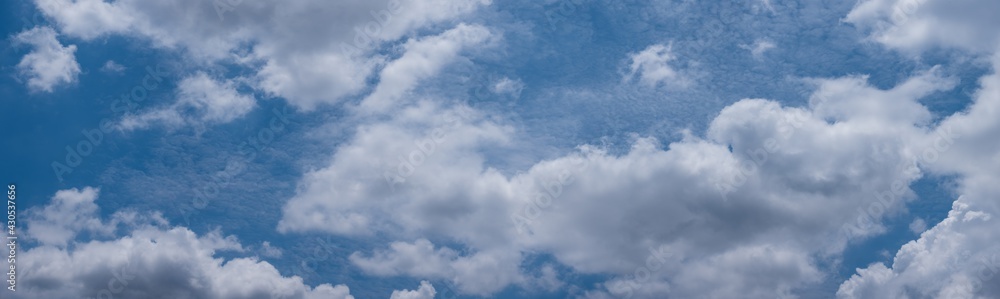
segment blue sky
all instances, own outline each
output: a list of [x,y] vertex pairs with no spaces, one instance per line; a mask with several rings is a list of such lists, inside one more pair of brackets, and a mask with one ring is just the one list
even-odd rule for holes
[[[775,298],[996,298],[997,257],[995,182],[1000,172],[997,61],[996,4],[986,1],[891,0],[837,1],[455,1],[451,0],[349,1],[163,1],[38,0],[4,2],[2,70],[3,178],[18,185],[23,228],[18,291],[2,295],[17,298],[178,298]],[[137,275],[122,280],[111,273],[130,266]]]

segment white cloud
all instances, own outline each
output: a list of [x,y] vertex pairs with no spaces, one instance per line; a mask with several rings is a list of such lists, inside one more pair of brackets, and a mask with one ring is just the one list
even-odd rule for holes
[[[306,174],[296,195],[285,205],[278,229],[283,232],[322,231],[343,235],[385,233],[414,241],[393,242],[384,250],[353,254],[350,261],[369,274],[451,280],[462,293],[486,295],[512,284],[527,286],[532,279],[520,267],[523,252],[546,252],[577,272],[612,274],[619,278],[605,283],[609,296],[632,292],[643,297],[761,297],[788,295],[827,279],[820,265],[835,260],[851,238],[879,233],[879,220],[902,211],[904,201],[914,196],[907,186],[921,175],[906,171],[925,136],[929,113],[916,100],[955,84],[934,69],[919,74],[887,91],[869,86],[862,77],[814,80],[818,87],[808,108],[783,107],[773,101],[746,99],[725,108],[711,124],[705,139],[691,136],[663,147],[654,139],[638,138],[629,152],[617,156],[587,145],[565,156],[542,160],[529,168],[509,175],[488,166],[484,149],[494,152],[518,148],[517,132],[466,107],[446,108],[426,101],[403,109],[387,120],[360,126],[355,136],[336,150],[328,166]],[[845,235],[843,224],[859,218],[858,212],[897,184],[903,186],[875,217],[876,225],[861,228],[853,235]],[[639,276],[637,270],[647,266],[650,248],[661,248],[672,253],[649,279],[623,290],[616,282]],[[474,250],[463,252],[439,245],[456,242]],[[519,217],[530,223],[521,233],[512,219]],[[726,276],[727,287],[719,287],[716,276]]]
[[127,69],[123,66],[112,60],[108,60],[101,68],[101,72],[102,71],[109,73],[121,73]]
[[631,54],[630,59],[630,70],[625,79],[630,81],[638,75],[640,82],[651,87],[655,87],[661,84],[686,86],[687,79],[682,76],[680,72],[674,69],[675,68],[668,64],[678,58],[673,53],[670,45],[655,44],[638,53]]
[[[966,111],[949,116],[935,130],[935,134],[921,142],[924,150],[916,153],[923,158],[922,167],[933,173],[959,176],[957,192],[961,195],[953,204],[947,218],[925,232],[922,223],[915,221],[912,226],[914,231],[924,231],[920,238],[904,245],[896,254],[891,266],[879,263],[860,270],[841,285],[836,295],[842,298],[936,297],[941,298],[1000,298],[1000,247],[1000,237],[996,230],[1000,209],[995,200],[1000,192],[995,183],[1000,179],[1000,159],[995,159],[1000,142],[994,137],[1000,135],[1000,63],[997,44],[1000,40],[1000,34],[995,31],[999,21],[991,12],[1000,8],[995,1],[961,1],[873,0],[860,2],[846,20],[872,29],[872,38],[892,48],[916,54],[936,47],[961,49],[978,54],[992,55],[992,74],[979,79],[980,89],[974,96],[974,102]],[[954,140],[937,136],[956,136]]]
[[482,296],[487,296],[511,284],[524,284],[529,281],[518,270],[522,256],[517,252],[497,250],[491,251],[482,251],[463,256],[456,251],[448,248],[437,248],[425,239],[420,239],[412,243],[400,242],[393,242],[388,250],[378,251],[368,258],[356,252],[349,257],[353,264],[367,273],[380,276],[407,276],[450,280],[457,285],[460,292]]
[[496,82],[493,86],[492,91],[498,94],[504,94],[509,95],[515,98],[519,97],[524,87],[524,83],[518,79],[512,79],[505,77]]
[[909,228],[912,232],[919,235],[921,233],[927,230],[927,223],[921,218],[916,218],[910,223]]
[[404,273],[428,277],[432,277],[450,270],[447,264],[458,257],[458,252],[447,248],[435,249],[434,245],[424,238],[411,243],[399,242],[391,243],[388,251],[378,252],[371,257],[364,257],[357,253],[353,254],[350,258],[354,264],[370,273],[383,276],[396,275]]
[[416,290],[404,290],[400,291],[395,289],[391,295],[390,299],[433,299],[436,293],[435,289],[429,282],[425,281],[421,281],[419,288]]
[[63,34],[88,40],[108,35],[124,35],[148,40],[155,47],[182,51],[195,64],[216,61],[243,63],[249,67],[261,66],[252,77],[256,89],[285,99],[303,109],[310,110],[321,104],[336,103],[346,96],[355,95],[363,90],[369,77],[385,60],[373,51],[384,42],[397,40],[425,26],[448,21],[471,12],[490,1],[429,0],[329,1],[307,0],[283,1],[243,1],[217,12],[213,1],[190,3],[175,1],[157,1],[126,0],[110,2],[98,0],[35,0],[42,13],[54,20]]
[[[183,227],[167,227],[165,223],[157,221],[132,222],[123,227],[128,231],[126,236],[106,241],[96,240],[76,242],[71,246],[64,248],[43,242],[40,246],[23,250],[18,257],[18,291],[11,294],[15,298],[211,298],[353,298],[345,285],[332,286],[325,284],[313,288],[303,284],[302,279],[296,276],[284,277],[271,265],[254,257],[225,260],[214,256],[219,251],[244,252],[243,248],[233,236],[224,237],[217,231],[200,236]],[[44,207],[45,217],[28,220],[29,228],[65,225],[64,220],[50,218],[48,211],[59,211],[64,215],[68,206],[84,204],[88,207],[70,219],[84,219],[83,223],[98,223],[102,222],[91,211],[96,189],[86,188],[82,190],[66,190],[58,192],[50,204]]]
[[191,107],[202,112],[199,117],[202,121],[218,123],[229,122],[248,113],[256,105],[253,97],[240,94],[235,88],[235,83],[231,81],[218,82],[204,73],[198,73],[193,76],[183,79],[178,85],[178,101],[176,105]]
[[[466,107],[446,109],[433,102],[421,102],[397,113],[393,122],[362,125],[357,128],[352,142],[343,146],[333,155],[331,166],[304,174],[303,191],[283,208],[285,215],[298,215],[303,217],[284,217],[277,228],[283,232],[318,230],[341,234],[367,234],[383,228],[384,223],[377,222],[366,214],[384,209],[407,209],[392,202],[370,200],[392,196],[392,191],[418,187],[432,191],[432,186],[422,186],[425,174],[444,171],[442,179],[453,179],[457,176],[475,175],[480,167],[481,157],[466,150],[489,144],[500,146],[508,142],[511,128],[485,121],[482,115]],[[442,204],[439,211],[427,210],[431,213],[447,213],[450,208]],[[458,173],[444,172],[456,169],[469,169]],[[471,202],[488,200],[467,198]],[[338,194],[335,200],[331,200],[330,194]],[[449,225],[443,219],[440,225]],[[411,207],[425,209],[431,207]]]
[[98,198],[99,189],[87,187],[82,190],[76,189],[62,190],[56,193],[51,199],[52,203],[39,210],[28,213],[32,225],[28,226],[26,234],[44,245],[53,245],[65,247],[69,241],[76,237],[78,231],[94,231],[104,233],[111,233],[112,228],[103,223],[99,219],[95,218],[98,212],[98,206],[93,202]]
[[[921,73],[890,90],[881,90],[869,88],[865,88],[867,76],[854,76],[822,81],[822,88],[812,96],[811,100],[815,105],[814,109],[819,116],[835,120],[843,120],[852,119],[864,123],[878,122],[901,123],[913,122],[923,125],[930,121],[932,116],[928,109],[912,99],[921,97],[937,91],[951,90],[958,83],[956,79],[947,77],[941,72],[939,67],[934,67]],[[873,101],[872,98],[878,98],[880,101]]]
[[[1000,75],[995,74],[1000,67],[1000,55],[993,58],[994,73],[980,79],[981,89],[975,95],[973,104],[967,111],[953,115],[944,120],[931,137],[921,141],[924,150],[918,153],[925,158],[922,166],[932,173],[959,175],[957,192],[961,195],[953,204],[947,218],[922,234],[919,239],[904,245],[895,255],[891,267],[880,263],[858,270],[857,274],[840,286],[838,296],[842,298],[888,298],[903,297],[972,298],[1000,298],[1000,234],[996,229],[1000,220],[1000,207],[996,200],[1000,194],[1000,188],[995,183],[1000,180],[1000,161],[993,159],[1000,142],[995,136],[1000,136]],[[957,136],[952,139],[936,137],[947,135]]]
[[753,45],[740,45],[740,47],[747,50],[751,52],[752,56],[756,59],[761,59],[766,51],[776,48],[775,44],[767,40],[756,40]]
[[460,50],[488,42],[492,34],[486,28],[476,25],[459,24],[458,26],[439,35],[415,40],[411,40],[404,45],[405,51],[402,57],[389,63],[379,74],[379,83],[374,90],[361,104],[361,109],[367,112],[377,112],[387,109],[404,94],[412,89],[422,80],[437,74],[445,64],[453,60]]
[[259,251],[262,256],[275,258],[276,257],[280,257],[284,254],[281,249],[273,246],[268,241],[264,241],[261,245]]
[[566,283],[559,279],[559,275],[555,269],[550,265],[546,265],[541,267],[539,271],[540,275],[532,279],[536,284],[539,287],[544,290],[550,291],[554,291],[559,289],[563,287]]
[[[987,162],[994,154],[989,149],[998,146],[988,136],[1000,133],[1000,125],[996,121],[996,108],[1000,100],[997,95],[998,76],[994,74],[980,79],[982,89],[976,93],[974,105],[967,111],[950,116],[935,130],[937,134],[919,143],[923,150],[915,153],[921,157],[921,167],[935,174],[960,175],[959,198],[954,203],[948,218],[926,232],[926,224],[920,219],[911,224],[911,230],[922,233],[921,238],[905,245],[896,254],[891,267],[880,263],[859,270],[857,274],[841,285],[837,296],[844,298],[896,297],[903,296],[957,298],[990,298],[1000,296],[1000,289],[991,286],[998,285],[997,272],[1000,261],[996,260],[998,244],[984,240],[996,240],[997,236],[984,232],[985,228],[997,226],[992,216],[997,212],[996,205],[985,198],[995,198],[1000,190],[980,185],[981,181],[996,181],[997,161]],[[972,3],[968,1],[947,2],[903,1],[869,1],[858,5],[848,20],[875,22],[873,38],[893,48],[919,53],[935,47],[956,48],[977,52],[988,52],[995,48],[996,33],[979,28],[995,20],[969,11],[986,9],[995,3]],[[967,12],[960,17],[952,14],[961,11]],[[953,30],[962,30],[963,34],[956,34]],[[994,61],[994,70],[1000,65]],[[938,136],[948,136],[956,138],[942,138]],[[941,5],[949,5],[946,10]]]
[[[921,167],[930,173],[957,176],[958,196],[945,220],[922,233],[919,239],[906,244],[896,253],[891,265],[878,263],[863,269],[841,285],[837,294],[839,298],[887,298],[910,297],[963,298],[1000,298],[1000,237],[996,230],[1000,208],[995,200],[1000,194],[995,182],[1000,181],[1000,159],[996,159],[1000,141],[994,136],[1000,136],[1000,57],[997,46],[1000,36],[995,30],[998,19],[990,13],[1000,8],[995,1],[872,0],[860,2],[846,20],[873,29],[872,38],[891,48],[918,54],[937,48],[961,49],[982,57],[991,57],[993,73],[979,79],[980,90],[975,93],[972,105],[964,111],[947,117],[929,137],[919,142],[923,150],[915,153],[922,158]],[[924,225],[914,221],[914,231],[922,231]]]
[[33,47],[33,51],[24,56],[17,66],[20,73],[27,78],[28,87],[33,91],[52,92],[54,87],[61,84],[75,83],[81,70],[75,58],[76,45],[63,46],[56,38],[57,34],[51,27],[37,27],[19,33],[12,38],[15,43],[27,44]]
[[[145,128],[155,123],[161,123],[171,126],[187,124],[228,123],[250,112],[256,105],[255,99],[251,96],[245,95],[236,90],[236,83],[232,80],[227,80],[220,82],[204,73],[200,72],[180,81],[177,88],[177,101],[171,105],[163,108],[155,109],[136,115],[129,115],[123,118],[120,124],[121,129],[129,130]],[[187,111],[194,111],[192,116]]]
[[996,50],[1000,39],[1000,35],[993,28],[1000,26],[1000,18],[996,18],[994,12],[1000,10],[1000,2],[992,1],[962,0],[955,1],[935,0],[867,0],[859,2],[844,20],[871,31],[871,38],[889,47],[913,53],[918,53],[934,48],[959,48],[981,53],[991,53]]

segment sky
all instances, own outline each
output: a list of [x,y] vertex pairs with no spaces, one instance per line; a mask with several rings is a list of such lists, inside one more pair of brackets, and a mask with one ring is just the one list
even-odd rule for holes
[[0,298],[742,298],[1000,298],[1000,73],[1000,2],[983,0],[736,1],[484,0],[163,0],[13,0],[2,4],[0,177],[8,184],[8,219],[15,218],[16,245],[4,267],[15,267]]

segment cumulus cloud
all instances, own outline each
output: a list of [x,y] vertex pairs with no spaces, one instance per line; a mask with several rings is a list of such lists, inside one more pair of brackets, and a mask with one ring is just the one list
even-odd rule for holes
[[918,53],[935,48],[958,48],[980,53],[991,53],[997,49],[1000,38],[993,29],[1000,25],[1000,19],[996,18],[993,12],[1000,10],[1000,3],[993,1],[961,0],[955,1],[933,0],[861,0],[847,16],[845,20],[869,31],[872,39],[889,47],[913,53]]
[[[919,73],[891,89],[883,90],[868,85],[864,77],[813,80],[817,87],[808,108],[784,107],[772,101],[748,98],[723,109],[703,138],[692,136],[665,146],[651,138],[637,138],[631,150],[618,156],[594,146],[582,146],[577,152],[541,161],[523,171],[506,175],[487,165],[483,149],[516,148],[517,132],[467,107],[445,107],[428,101],[403,109],[392,118],[359,127],[354,137],[335,151],[329,166],[306,174],[297,193],[284,207],[279,229],[284,232],[323,231],[343,235],[386,233],[416,241],[399,241],[372,253],[354,253],[350,261],[369,274],[451,280],[463,294],[490,294],[512,284],[525,286],[534,279],[520,267],[524,252],[545,252],[577,272],[609,274],[617,276],[603,285],[605,295],[620,296],[628,292],[645,297],[773,297],[775,293],[793,297],[794,291],[827,279],[821,264],[835,260],[850,241],[881,233],[880,220],[902,211],[905,201],[914,197],[907,186],[922,174],[910,172],[919,141],[926,137],[929,114],[916,100],[954,85],[954,81],[934,69]],[[901,184],[875,215],[856,213]],[[843,225],[861,217],[874,217],[873,225],[855,227],[847,234]],[[462,251],[439,245],[456,242],[476,250]],[[656,270],[651,272],[650,255],[669,252],[655,262]],[[726,277],[726,288],[717,285],[717,276]]]
[[[284,277],[270,264],[255,257],[234,258],[227,260],[215,257],[215,253],[224,251],[240,253],[245,250],[234,236],[223,236],[218,230],[200,236],[184,227],[170,227],[157,216],[122,224],[119,228],[126,230],[127,234],[121,237],[73,241],[71,246],[63,246],[64,240],[50,240],[48,235],[30,234],[41,245],[21,251],[17,265],[21,269],[16,293],[10,293],[16,298],[262,298],[353,298],[346,286],[323,284],[314,288],[304,285],[300,276]],[[37,227],[62,227],[71,239],[91,225],[65,227],[66,220],[49,216],[68,216],[75,223],[102,223],[94,212],[97,189],[87,187],[81,191],[76,189],[59,191],[50,203],[43,208],[43,217],[30,219],[27,223],[30,232],[38,232]],[[82,211],[72,215],[73,207],[83,207]]]
[[129,130],[145,128],[155,123],[161,123],[171,126],[177,126],[187,124],[224,123],[230,122],[250,112],[256,105],[256,101],[252,96],[241,94],[236,88],[236,82],[229,80],[219,81],[210,77],[206,73],[200,72],[179,81],[177,89],[177,101],[170,106],[149,111],[136,115],[129,115],[123,118],[120,124],[121,129]]
[[[981,88],[975,95],[975,100],[968,111],[950,116],[942,122],[938,130],[960,137],[949,143],[938,138],[923,140],[924,167],[929,171],[940,174],[958,174],[960,178],[957,192],[961,195],[954,203],[946,219],[923,233],[919,239],[904,245],[896,254],[891,265],[879,263],[863,269],[841,285],[837,295],[843,298],[897,297],[984,298],[1000,297],[1000,259],[1000,235],[996,230],[1000,208],[996,200],[1000,190],[995,184],[1000,178],[1000,161],[993,159],[997,154],[995,149],[1000,147],[1000,141],[989,136],[998,136],[1000,131],[1000,75],[995,73],[980,79]],[[1000,58],[993,57],[994,72],[1000,68]]]
[[20,33],[13,37],[14,43],[26,44],[32,47],[32,52],[25,55],[17,65],[19,71],[27,80],[28,87],[33,91],[52,92],[54,87],[61,84],[75,83],[81,70],[75,58],[76,45],[63,46],[56,38],[57,34],[51,27],[36,27]]
[[958,83],[956,79],[948,77],[941,72],[939,67],[934,67],[921,73],[890,90],[882,90],[867,88],[867,76],[853,76],[829,80],[822,80],[822,88],[812,96],[811,101],[814,105],[814,110],[819,116],[833,120],[856,120],[861,123],[884,122],[897,124],[902,123],[914,123],[920,125],[925,125],[930,121],[932,116],[926,107],[912,100],[937,91],[951,90]]
[[[931,173],[958,176],[956,192],[959,196],[954,202],[947,218],[921,234],[920,238],[904,245],[896,254],[891,264],[877,263],[862,269],[841,285],[837,293],[839,298],[886,298],[909,297],[964,298],[1000,298],[1000,238],[995,229],[1000,208],[995,200],[1000,193],[995,183],[1000,179],[1000,160],[995,149],[1000,147],[1000,141],[992,137],[1000,135],[1000,74],[1000,57],[997,46],[1000,37],[993,28],[997,26],[997,19],[986,12],[996,10],[998,3],[989,1],[958,1],[872,0],[859,2],[846,20],[872,29],[872,38],[889,47],[918,55],[936,48],[961,49],[977,57],[991,59],[993,73],[979,79],[979,89],[973,96],[973,102],[967,110],[947,117],[934,131],[934,137],[920,141],[921,168]],[[914,222],[914,231],[923,231],[921,223]],[[942,138],[937,136],[953,136],[957,138]]]
[[36,213],[30,214],[36,224],[29,227],[27,233],[43,244],[61,245],[65,246],[68,241],[74,237],[76,231],[89,229],[104,230],[104,224],[94,217],[97,212],[97,206],[94,202],[100,190],[88,187],[83,190],[74,189],[58,191],[52,198],[52,203]]
[[349,257],[353,264],[367,273],[379,276],[405,276],[450,280],[458,286],[458,290],[465,293],[487,296],[511,284],[525,285],[529,280],[519,272],[518,266],[522,257],[519,253],[499,250],[483,251],[467,255],[461,255],[457,251],[444,247],[438,248],[424,238],[411,243],[393,242],[388,250],[379,251],[368,257],[356,252]]
[[[331,158],[335,167],[324,168],[305,174],[303,180],[303,192],[282,209],[285,214],[305,217],[283,217],[278,227],[281,232],[317,230],[341,234],[368,234],[383,228],[383,224],[368,216],[368,212],[407,207],[395,207],[393,202],[371,200],[371,198],[385,198],[405,189],[418,188],[432,192],[435,186],[422,185],[427,174],[441,171],[442,179],[452,179],[458,176],[473,174],[480,168],[481,155],[459,150],[475,148],[492,144],[500,146],[508,142],[512,128],[487,121],[482,114],[467,107],[446,108],[437,103],[424,101],[399,112],[392,122],[361,125],[355,131],[354,141],[341,147]],[[465,204],[452,207],[444,203],[431,207],[422,207],[426,212],[445,215],[452,209],[461,209]],[[329,194],[338,194],[336,200],[330,200]],[[490,200],[469,198],[470,202]],[[446,172],[468,168],[470,171]],[[421,196],[433,197],[432,193]]]
[[432,76],[439,72],[444,65],[454,59],[458,52],[465,48],[483,44],[490,39],[491,33],[483,26],[460,24],[458,26],[438,35],[410,41],[404,45],[405,51],[402,57],[389,63],[379,74],[379,83],[374,90],[361,104],[361,109],[367,112],[380,112],[390,107],[393,102],[412,89],[421,80]]
[[389,250],[378,252],[373,257],[364,257],[357,253],[353,254],[350,258],[358,266],[370,273],[378,275],[398,275],[404,273],[423,276],[435,276],[450,270],[447,264],[459,256],[457,252],[447,248],[435,249],[435,246],[425,239],[420,239],[413,243],[397,242],[392,243]]
[[662,84],[671,85],[685,85],[687,79],[677,70],[668,63],[677,59],[677,56],[672,53],[672,49],[671,45],[656,44],[648,47],[642,51],[637,53],[631,54],[630,61],[629,72],[626,77],[626,81],[638,77],[639,81],[648,86],[654,87]]
[[425,0],[406,1],[396,0],[365,1],[359,0],[330,2],[313,0],[277,1],[244,1],[234,5],[224,5],[220,11],[213,1],[183,4],[172,1],[154,2],[131,0],[109,2],[98,0],[35,0],[39,10],[55,21],[61,33],[86,40],[111,35],[138,37],[159,48],[182,51],[195,63],[220,61],[240,63],[255,69],[252,78],[256,89],[287,100],[302,109],[312,109],[321,104],[338,102],[345,96],[357,94],[363,90],[368,79],[385,58],[374,53],[383,43],[397,40],[425,26],[451,20],[471,12],[491,1]]
[[416,290],[394,290],[391,295],[390,299],[433,299],[436,293],[435,289],[429,282],[425,281],[421,281],[419,288]]

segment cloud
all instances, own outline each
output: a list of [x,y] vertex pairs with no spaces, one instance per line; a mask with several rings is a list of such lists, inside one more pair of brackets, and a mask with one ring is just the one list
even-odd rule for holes
[[[468,169],[464,171],[442,173],[444,180],[477,173],[481,160],[480,156],[466,150],[489,144],[502,145],[508,141],[511,128],[486,121],[482,114],[467,107],[444,108],[438,103],[423,101],[396,113],[393,122],[361,125],[355,129],[352,143],[344,145],[332,156],[331,166],[307,173],[303,177],[303,192],[282,208],[285,215],[299,215],[304,217],[283,217],[277,228],[282,232],[309,231],[313,230],[350,235],[368,234],[383,228],[384,223],[378,223],[366,214],[386,209],[407,208],[384,201],[372,201],[371,198],[385,198],[405,189],[417,187],[433,192],[433,186],[420,185],[427,173]],[[450,207],[444,203],[436,207],[420,207],[426,212],[444,215],[464,205]],[[330,200],[329,194],[338,194],[335,200]],[[454,187],[441,190],[450,191]],[[469,199],[478,201],[487,199]]]
[[219,81],[210,77],[206,73],[200,72],[179,81],[177,89],[177,101],[171,105],[163,108],[155,109],[136,115],[128,115],[123,118],[120,124],[121,129],[130,130],[146,128],[155,123],[161,123],[171,126],[197,124],[228,123],[250,112],[256,105],[255,99],[251,96],[245,95],[236,90],[236,82],[232,80]]
[[426,239],[420,239],[412,243],[396,242],[390,244],[389,250],[379,251],[368,257],[355,253],[350,256],[350,262],[367,273],[379,276],[405,276],[450,280],[458,286],[458,290],[465,293],[486,296],[498,291],[510,284],[525,284],[529,280],[519,272],[518,266],[522,257],[519,253],[507,251],[482,251],[464,256],[449,248],[437,248]]
[[909,226],[909,229],[914,233],[919,235],[921,233],[927,230],[927,223],[921,218],[917,218],[913,220]]
[[127,69],[123,66],[112,60],[108,60],[101,68],[101,71],[109,73],[121,73]]
[[1000,191],[994,183],[1000,179],[1000,160],[995,149],[1000,147],[1000,141],[990,137],[1000,135],[1000,74],[999,34],[989,28],[997,27],[997,19],[987,12],[997,10],[998,3],[990,1],[955,1],[874,0],[859,2],[846,19],[872,30],[871,38],[891,48],[919,55],[937,48],[958,49],[972,54],[972,59],[987,58],[991,63],[993,73],[979,79],[979,90],[972,96],[973,102],[966,110],[946,117],[920,145],[921,169],[933,174],[957,176],[957,197],[947,218],[924,232],[920,222],[914,222],[915,231],[923,231],[918,239],[903,245],[895,255],[891,264],[877,263],[858,270],[856,274],[840,285],[837,296],[843,298],[935,297],[940,298],[1000,298],[1000,246],[1000,238],[995,229],[1000,211],[996,201]]
[[[286,203],[278,229],[284,233],[318,231],[348,236],[383,233],[402,239],[372,253],[354,253],[350,261],[368,274],[451,280],[462,293],[488,295],[512,284],[528,286],[533,277],[520,267],[524,252],[546,253],[580,273],[609,274],[618,277],[603,284],[605,294],[618,296],[629,292],[646,297],[773,297],[775,293],[789,296],[827,279],[822,265],[834,261],[850,242],[883,232],[880,220],[902,211],[905,201],[915,197],[907,186],[921,175],[909,171],[931,114],[916,100],[953,87],[955,81],[932,69],[917,74],[887,91],[870,86],[863,77],[812,80],[817,87],[807,108],[784,107],[773,101],[746,98],[720,111],[703,138],[691,136],[665,146],[651,138],[636,138],[627,152],[615,155],[595,146],[581,146],[578,151],[538,161],[526,169],[506,174],[490,166],[484,153],[517,149],[520,136],[506,124],[463,106],[447,107],[429,100],[402,109],[391,118],[361,125],[350,140],[335,150],[328,166],[306,173],[295,196]],[[899,184],[903,186],[873,217],[873,224],[848,232],[843,225],[859,219],[858,212]],[[660,249],[670,253],[651,274],[642,275],[651,253]],[[475,250],[457,250],[441,244],[457,244]],[[727,287],[719,287],[716,276],[726,277]]]
[[764,53],[769,50],[776,48],[775,44],[769,41],[765,40],[756,40],[753,45],[741,45],[739,47],[747,50],[751,52],[752,56],[756,59],[761,59]]
[[98,207],[94,202],[97,198],[100,189],[88,187],[82,190],[76,189],[62,190],[56,193],[51,199],[52,203],[39,210],[37,209],[28,214],[32,225],[28,226],[26,234],[44,245],[53,245],[65,247],[69,241],[75,238],[77,232],[87,230],[105,233],[111,233],[113,228],[95,218],[98,212]]
[[[888,122],[892,123],[907,122],[913,122],[923,125],[928,123],[932,116],[927,108],[911,99],[922,97],[937,91],[945,91],[954,88],[958,83],[957,79],[946,76],[938,66],[920,73],[890,90],[881,90],[863,87],[867,84],[867,76],[852,76],[829,80],[822,80],[822,88],[809,99],[815,103],[814,109],[818,115],[835,120],[844,120],[851,119],[866,123],[873,122]],[[871,98],[880,99],[874,102]]]
[[14,43],[27,44],[33,47],[33,51],[25,55],[17,65],[18,71],[27,78],[28,87],[34,92],[52,92],[54,87],[61,84],[70,84],[75,82],[81,70],[75,58],[76,45],[63,46],[56,38],[57,34],[51,27],[36,27],[20,33],[13,37]]
[[[946,219],[921,234],[920,238],[905,244],[896,254],[890,267],[880,262],[863,269],[841,285],[837,294],[839,298],[903,297],[976,298],[1000,298],[1000,234],[995,229],[999,224],[1000,207],[995,199],[1000,195],[1000,189],[995,184],[1000,178],[1000,161],[993,159],[997,154],[995,149],[1000,147],[1000,141],[990,137],[1000,135],[1000,76],[996,73],[1000,66],[1000,56],[994,56],[993,61],[994,73],[980,79],[981,89],[975,93],[973,104],[967,111],[955,114],[943,120],[932,136],[921,142],[924,149],[920,154],[924,159],[923,168],[932,173],[958,175],[958,195]],[[953,139],[938,136],[958,136]]]
[[409,273],[422,276],[432,276],[449,271],[447,264],[459,256],[457,252],[447,248],[435,249],[434,245],[424,238],[411,243],[397,242],[392,243],[388,251],[379,252],[371,257],[364,257],[357,253],[353,254],[350,258],[355,264],[370,273],[383,276],[396,275],[403,273]]
[[[39,246],[22,251],[18,258],[19,280],[14,298],[178,298],[351,298],[347,286],[323,284],[314,288],[303,284],[302,279],[296,276],[284,277],[270,264],[255,257],[241,257],[227,260],[215,257],[215,253],[224,251],[239,253],[245,251],[236,238],[214,231],[200,236],[184,227],[170,227],[159,221],[134,221],[120,227],[128,231],[125,236],[104,240],[75,241],[72,246],[50,245],[50,241],[43,238]],[[87,208],[69,219],[83,223],[102,223],[93,212],[97,189],[87,187],[81,191],[76,189],[59,191],[51,203],[43,208],[46,216],[29,220],[29,231],[39,227],[50,227],[64,225],[66,220],[48,217],[70,213],[66,208],[82,205]],[[88,227],[72,226],[68,229],[84,230]]]
[[434,288],[431,284],[426,281],[421,281],[419,289],[415,290],[404,290],[400,291],[398,290],[394,290],[390,298],[391,299],[433,299],[436,293]]
[[912,53],[919,53],[935,48],[947,48],[962,49],[979,53],[993,53],[1000,44],[1000,37],[993,28],[1000,26],[1000,21],[992,12],[1000,10],[1000,3],[993,1],[962,0],[956,1],[928,0],[861,0],[847,16],[845,20],[870,31],[870,38],[889,47]]
[[670,45],[655,44],[638,53],[631,54],[630,61],[629,72],[626,77],[626,80],[631,80],[637,76],[640,82],[651,87],[655,87],[661,84],[672,85],[685,85],[686,79],[679,72],[668,64],[677,58],[672,52]]
[[488,42],[492,35],[489,30],[481,26],[460,24],[459,25],[437,36],[427,37],[417,40],[411,40],[404,45],[405,51],[402,57],[389,63],[380,73],[379,82],[372,93],[364,99],[360,105],[362,110],[369,112],[383,111],[391,106],[393,101],[399,100],[401,96],[415,87],[419,81],[435,75],[447,63],[454,60],[459,51]]
[[518,98],[524,88],[524,84],[521,80],[517,79],[512,79],[505,77],[499,80],[493,85],[492,89],[494,93],[500,94],[504,94],[509,95],[515,98]]
[[267,257],[276,258],[280,257],[284,254],[281,249],[273,246],[268,241],[264,241],[258,251],[259,251],[262,256]]
[[178,1],[153,2],[133,0],[108,2],[97,0],[35,0],[39,10],[55,21],[61,33],[86,40],[112,35],[136,37],[157,48],[178,51],[185,54],[191,64],[198,65],[214,62],[236,63],[252,70],[253,87],[258,90],[285,99],[299,108],[310,110],[321,104],[337,103],[344,97],[362,92],[369,77],[386,60],[375,51],[385,42],[395,41],[423,27],[452,20],[491,2],[485,1],[431,0],[385,0],[375,1],[357,0],[333,2],[314,0],[278,1],[242,1],[232,5],[228,2],[210,1],[191,4]]

